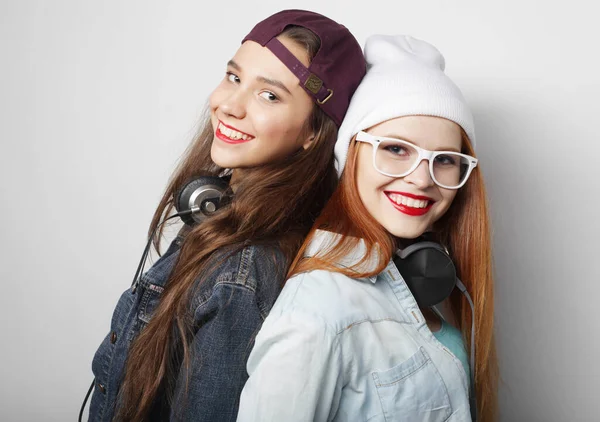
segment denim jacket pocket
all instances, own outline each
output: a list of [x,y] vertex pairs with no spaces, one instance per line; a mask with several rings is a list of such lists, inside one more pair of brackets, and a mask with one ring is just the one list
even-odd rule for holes
[[410,358],[398,365],[386,371],[372,373],[373,378],[381,404],[384,415],[386,421],[419,422],[423,421],[434,422],[444,422],[448,420],[452,413],[449,396],[444,382],[440,374],[422,346]]
[[154,312],[158,306],[164,287],[154,284],[143,279],[136,293],[140,295],[139,303],[137,307],[131,328],[128,332],[127,341],[129,343],[133,342],[134,340],[150,321]]
[[144,325],[149,322],[154,312],[158,306],[164,287],[156,284],[151,283],[147,283],[144,287],[144,291],[140,303],[138,317],[143,323]]

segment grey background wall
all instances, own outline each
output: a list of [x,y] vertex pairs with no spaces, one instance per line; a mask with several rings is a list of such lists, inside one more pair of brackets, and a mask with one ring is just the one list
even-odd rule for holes
[[588,2],[480,1],[315,1],[162,1],[1,0],[0,5],[0,261],[2,337],[0,351],[0,419],[14,421],[73,421],[91,378],[90,362],[98,345],[108,330],[112,310],[121,292],[128,287],[143,248],[147,226],[170,172],[190,139],[203,104],[244,35],[257,21],[282,8],[304,8],[319,11],[345,24],[362,43],[370,33],[407,33],[434,43],[447,57],[447,72],[461,87],[474,109],[478,135],[478,153],[487,182],[493,211],[498,345],[503,382],[500,389],[501,421],[600,421],[597,393],[600,389],[600,350],[595,303],[600,291],[600,272],[595,261],[600,228],[597,217],[600,144],[598,140],[599,63],[596,45],[600,32]]

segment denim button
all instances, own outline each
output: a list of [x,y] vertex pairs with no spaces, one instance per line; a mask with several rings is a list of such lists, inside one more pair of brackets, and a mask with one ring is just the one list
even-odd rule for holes
[[97,383],[97,387],[100,391],[102,394],[106,394],[106,389],[104,385],[100,383]]
[[110,340],[111,344],[114,344],[117,340],[117,335],[115,331],[114,330],[111,334]]

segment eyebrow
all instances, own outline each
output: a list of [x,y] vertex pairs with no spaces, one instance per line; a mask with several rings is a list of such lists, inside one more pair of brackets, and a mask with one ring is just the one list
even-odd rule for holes
[[260,76],[256,78],[259,81],[279,88],[286,92],[290,95],[292,95],[290,91],[282,82],[272,79],[267,78]]
[[233,60],[229,60],[227,63],[227,66],[230,67],[231,67],[239,71],[241,71],[241,67]]
[[[258,76],[256,79],[260,82],[268,84],[279,88],[284,91],[290,95],[292,95],[290,90],[281,82],[277,80],[272,79],[261,76]],[[233,60],[229,60],[226,66],[230,66],[236,70],[241,72],[242,70],[241,66],[238,64]]]
[[[394,133],[386,133],[385,135],[381,135],[381,136],[389,138],[391,138],[403,140],[411,143],[420,147],[420,145],[404,136]],[[460,149],[459,149],[452,147],[441,147],[434,150],[437,151],[451,151],[461,153]]]

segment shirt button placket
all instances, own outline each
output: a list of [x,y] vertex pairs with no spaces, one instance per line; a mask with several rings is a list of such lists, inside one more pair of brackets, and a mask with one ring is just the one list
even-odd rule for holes
[[102,394],[106,394],[106,389],[104,385],[98,382],[96,385],[96,386]]

